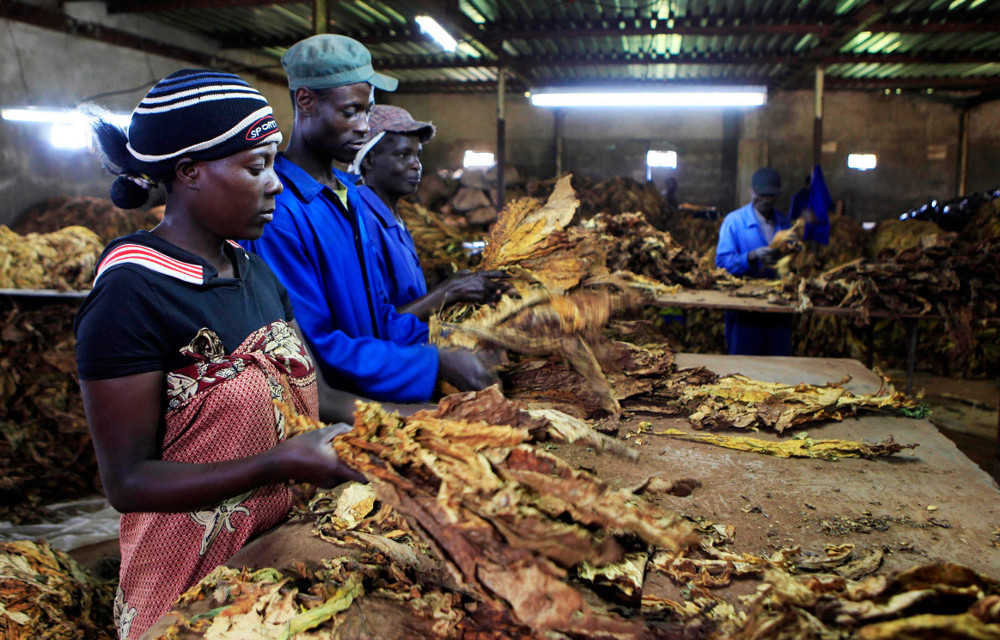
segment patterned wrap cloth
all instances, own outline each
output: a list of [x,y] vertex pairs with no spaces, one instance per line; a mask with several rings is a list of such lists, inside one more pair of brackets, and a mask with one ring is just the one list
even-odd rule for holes
[[[298,413],[318,418],[318,400],[315,369],[304,347],[288,324],[279,320],[251,334],[232,354],[226,356],[220,339],[209,329],[202,329],[183,352],[195,359],[196,363],[167,374],[165,430],[162,460],[194,464],[229,460],[263,453],[285,439],[284,418],[272,401],[278,399],[292,404]],[[121,555],[120,584],[113,609],[121,640],[136,639],[170,608],[176,598],[244,546],[251,539],[286,519],[293,502],[293,490],[288,483],[267,485],[200,510],[187,513],[130,513],[121,515]]]

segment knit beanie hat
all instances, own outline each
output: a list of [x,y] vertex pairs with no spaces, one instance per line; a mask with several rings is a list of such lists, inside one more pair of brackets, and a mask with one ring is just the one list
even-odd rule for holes
[[110,161],[121,170],[111,170],[120,176],[112,186],[112,199],[123,208],[134,208],[146,202],[149,189],[157,184],[157,177],[168,176],[179,158],[188,157],[194,160],[215,160],[270,142],[281,143],[282,137],[272,110],[264,96],[236,75],[219,71],[185,69],[176,72],[158,82],[133,111],[127,133],[103,120],[94,124],[102,147]]

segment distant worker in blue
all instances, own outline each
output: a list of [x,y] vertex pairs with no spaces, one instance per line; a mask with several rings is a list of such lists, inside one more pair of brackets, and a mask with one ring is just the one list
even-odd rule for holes
[[499,271],[460,272],[441,283],[429,293],[413,239],[398,212],[398,203],[401,198],[415,193],[420,183],[422,172],[421,158],[423,146],[434,136],[435,130],[432,123],[417,121],[403,108],[390,105],[374,105],[369,122],[370,129],[365,142],[350,168],[350,172],[362,175],[364,183],[358,190],[367,205],[369,241],[387,299],[400,312],[414,314],[426,323],[431,313],[458,302],[481,303],[495,301],[505,289],[504,273]]
[[262,257],[288,291],[298,321],[326,381],[333,386],[381,401],[424,402],[431,398],[439,377],[461,390],[481,389],[497,381],[478,353],[437,348],[428,344],[428,326],[414,315],[397,312],[384,295],[364,220],[369,216],[368,205],[358,192],[358,176],[336,169],[332,163],[350,164],[363,145],[374,100],[374,88],[395,91],[398,81],[373,71],[370,53],[360,42],[344,36],[322,33],[294,44],[282,57],[296,116],[288,148],[276,158],[274,167],[285,188],[277,198],[272,222],[261,239],[243,243],[246,248]]
[[[791,221],[787,215],[776,209],[775,202],[781,191],[780,175],[775,169],[766,167],[755,172],[751,178],[752,201],[727,215],[722,223],[716,254],[716,265],[737,276],[752,278],[776,278],[777,274],[773,267],[777,257],[769,246],[776,232],[791,227]],[[786,314],[734,311],[725,313],[725,334],[728,351],[732,355],[758,355],[791,356],[791,317]]]

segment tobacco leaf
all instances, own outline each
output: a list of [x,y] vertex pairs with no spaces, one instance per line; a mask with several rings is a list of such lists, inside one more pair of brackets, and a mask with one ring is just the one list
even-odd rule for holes
[[15,305],[0,316],[3,328],[0,334],[0,483],[0,518],[17,524],[42,521],[47,515],[43,505],[85,497],[101,493],[96,457],[91,443],[76,373],[73,322],[77,306],[58,304],[25,311]]
[[739,640],[749,639],[762,640],[796,637],[865,638],[870,640],[894,638],[1000,638],[1000,597],[996,581],[965,567],[944,563],[916,567],[891,577],[873,576],[857,582],[834,576],[798,578],[778,568],[768,570],[764,575],[769,588],[760,591],[749,610],[745,625],[730,636]]
[[102,245],[118,238],[139,230],[149,230],[156,226],[162,217],[162,211],[151,209],[147,211],[139,210],[124,210],[114,206],[110,200],[93,197],[84,197],[56,196],[45,200],[30,208],[21,215],[11,229],[21,234],[49,234],[64,228],[67,221],[71,221],[77,226],[85,227],[99,236]]
[[112,617],[114,586],[99,582],[64,552],[52,548],[45,542],[16,541],[12,542],[0,542],[0,638],[48,638],[54,640],[77,640],[81,638],[109,639],[117,637]]
[[815,440],[803,434],[799,434],[793,438],[779,442],[742,436],[732,436],[693,434],[674,429],[668,429],[664,431],[641,431],[641,433],[650,433],[688,441],[702,442],[726,448],[786,458],[796,457],[803,458],[816,458],[832,461],[842,458],[860,458],[873,459],[893,455],[904,449],[911,449],[919,445],[913,444],[905,445],[897,443],[891,436],[883,442],[876,443],[830,439]]
[[695,428],[752,428],[769,428],[779,432],[811,422],[827,420],[841,420],[845,414],[851,415],[866,411],[892,410],[901,413],[907,410],[916,411],[921,407],[917,401],[895,391],[885,378],[879,391],[873,394],[853,394],[843,388],[844,381],[824,386],[802,384],[792,385],[754,380],[741,375],[724,376],[712,384],[688,387],[682,391],[682,398],[693,410],[688,419]]
[[71,226],[46,234],[29,233],[23,236],[0,224],[0,288],[73,290],[89,288],[104,243],[95,233],[81,226]]
[[[370,480],[380,500],[392,506],[453,571],[465,588],[490,607],[508,609],[517,621],[537,630],[555,630],[593,637],[636,637],[641,626],[588,603],[567,580],[567,570],[586,562],[599,566],[623,559],[622,541],[631,537],[666,549],[680,549],[690,540],[691,527],[675,513],[655,507],[627,490],[612,491],[588,473],[571,469],[566,463],[531,444],[529,429],[472,420],[478,393],[466,396],[462,421],[441,416],[456,414],[455,401],[439,412],[422,411],[406,418],[384,412],[376,403],[359,405],[353,431],[333,441],[339,457]],[[486,394],[484,419],[495,411],[496,398]]]

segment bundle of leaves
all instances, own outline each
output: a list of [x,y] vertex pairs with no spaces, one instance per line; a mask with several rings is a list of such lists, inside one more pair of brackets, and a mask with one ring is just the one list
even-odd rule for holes
[[12,542],[0,542],[0,638],[42,638],[54,640],[110,640],[117,637],[112,615],[115,585],[95,580],[90,573],[62,551],[52,548],[45,542],[16,541]]
[[45,234],[57,231],[69,224],[85,227],[95,233],[105,244],[116,238],[129,234],[135,231],[152,229],[158,224],[159,218],[155,210],[124,210],[114,206],[110,200],[93,197],[56,196],[43,201],[24,212],[12,228],[20,234],[34,233]]
[[467,229],[461,229],[449,224],[439,215],[419,204],[404,199],[399,202],[399,213],[412,237],[418,254],[419,259],[429,285],[442,280],[459,270],[466,269],[472,264],[469,251],[464,247],[463,243],[479,240],[479,234],[471,232]]
[[43,505],[100,494],[101,490],[95,454],[90,440],[76,373],[73,321],[76,309],[66,304],[31,310],[11,309],[3,314],[0,347],[0,462],[0,519],[18,522],[35,522],[45,518]]
[[66,227],[54,232],[45,234],[30,233],[23,236],[0,224],[0,288],[73,290],[90,288],[97,260],[103,248],[103,243],[99,237],[88,229],[78,226]]

